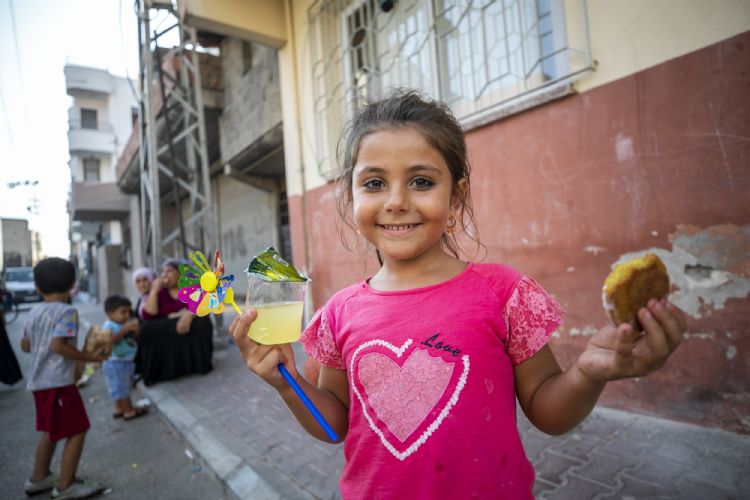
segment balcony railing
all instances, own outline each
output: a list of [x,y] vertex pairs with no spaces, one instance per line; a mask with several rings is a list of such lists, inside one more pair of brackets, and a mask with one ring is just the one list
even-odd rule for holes
[[77,120],[70,120],[69,125],[68,137],[69,143],[69,151],[72,153],[99,153],[110,154],[115,152],[115,139],[114,130],[111,124],[104,122],[98,122],[96,128],[85,127]]
[[96,130],[106,132],[113,133],[114,131],[112,124],[105,122],[98,122],[93,126],[88,124],[84,124],[79,120],[68,120],[69,129],[75,129]]

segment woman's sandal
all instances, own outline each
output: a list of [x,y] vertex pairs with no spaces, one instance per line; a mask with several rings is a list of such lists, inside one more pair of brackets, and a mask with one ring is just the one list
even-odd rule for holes
[[122,418],[127,421],[130,420],[140,417],[147,414],[148,412],[148,407],[138,406],[134,408],[134,412],[131,416],[127,416],[123,414]]

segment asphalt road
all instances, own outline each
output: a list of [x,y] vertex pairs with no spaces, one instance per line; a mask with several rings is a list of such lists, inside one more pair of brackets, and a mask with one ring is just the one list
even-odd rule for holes
[[[109,489],[101,498],[120,500],[139,498],[164,500],[177,499],[227,499],[234,498],[198,458],[198,454],[170,427],[153,406],[148,415],[128,422],[112,419],[112,404],[109,398],[103,376],[99,369],[81,392],[91,422],[77,476],[103,482]],[[33,469],[34,452],[38,437],[36,430],[33,397],[25,388],[26,381],[22,380],[11,387],[0,384],[0,500],[26,499],[22,485]],[[29,363],[29,356],[21,352],[19,347],[22,330],[30,306],[26,305],[15,322],[7,326],[9,337],[24,374]],[[52,470],[57,472],[62,448],[61,442],[56,451]],[[132,396],[134,401],[142,397],[136,389]],[[40,494],[31,498],[48,498],[48,494]]]

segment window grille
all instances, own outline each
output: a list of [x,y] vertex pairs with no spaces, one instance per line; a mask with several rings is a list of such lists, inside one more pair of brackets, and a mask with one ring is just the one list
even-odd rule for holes
[[319,172],[329,179],[336,175],[336,148],[343,122],[354,117],[363,98],[376,98],[393,87],[410,87],[447,102],[458,118],[466,125],[491,112],[502,115],[504,109],[518,109],[521,101],[538,102],[534,98],[540,91],[568,83],[591,67],[584,0],[398,0],[390,11],[383,13],[377,0],[317,0],[308,9],[309,32],[308,36],[313,84],[313,98],[316,115],[315,145]]

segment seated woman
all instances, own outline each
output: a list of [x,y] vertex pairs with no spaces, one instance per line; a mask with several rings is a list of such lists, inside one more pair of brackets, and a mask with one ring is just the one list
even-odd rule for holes
[[164,262],[161,276],[153,280],[149,294],[142,302],[139,313],[143,320],[139,342],[140,373],[145,385],[149,386],[160,381],[168,380],[187,374],[205,374],[212,370],[212,359],[213,343],[212,339],[213,327],[209,317],[196,317],[187,310],[186,305],[178,300],[179,260],[169,259]]
[[[141,312],[143,305],[147,299],[153,282],[157,277],[156,271],[149,267],[141,267],[133,271],[132,277],[136,290],[138,294],[138,298],[133,309],[133,317],[138,318],[142,328],[143,321],[141,317]],[[135,360],[135,381],[141,380],[141,349],[137,350]]]
[[142,307],[147,299],[150,292],[153,281],[157,278],[156,272],[151,267],[141,267],[133,271],[132,277],[136,290],[138,294],[138,298],[135,304],[134,311],[135,317],[140,318],[140,314]]

